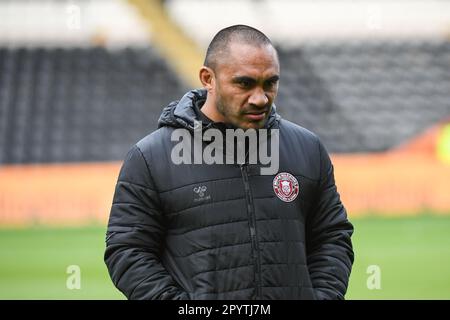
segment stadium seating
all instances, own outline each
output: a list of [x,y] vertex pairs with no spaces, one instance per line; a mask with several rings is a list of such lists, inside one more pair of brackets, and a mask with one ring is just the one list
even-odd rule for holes
[[[99,48],[32,48],[0,49],[0,163],[18,163],[121,160],[132,144],[156,128],[157,120],[163,106],[182,95],[188,89],[153,48],[109,50]],[[279,48],[282,73],[279,95],[276,101],[282,116],[317,133],[331,152],[355,152],[382,151],[395,147],[419,134],[438,121],[450,115],[450,42],[428,40],[415,42],[365,41],[306,43],[297,48]]]
[[317,133],[331,152],[353,152],[382,151],[395,147],[419,134],[439,121],[450,116],[450,42],[428,40],[415,42],[373,41],[357,41],[341,43],[308,43],[297,49],[287,49],[279,48],[282,71],[280,90],[278,98],[279,112],[285,117]]
[[30,163],[122,160],[128,149],[142,137],[156,128],[158,117],[163,107],[173,100],[180,97],[186,89],[160,56],[152,48],[109,51],[102,48],[52,49],[35,48],[31,49],[10,49],[2,48],[0,54],[0,163]]

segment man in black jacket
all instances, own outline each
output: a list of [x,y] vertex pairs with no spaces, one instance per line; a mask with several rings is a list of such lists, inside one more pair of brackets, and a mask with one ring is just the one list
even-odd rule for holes
[[[273,102],[278,91],[279,65],[277,52],[268,38],[259,31],[248,26],[238,25],[223,29],[212,40],[199,76],[204,88],[186,93],[181,99],[165,108],[159,120],[159,129],[141,140],[130,150],[119,175],[108,225],[105,258],[112,281],[130,299],[344,299],[353,261],[351,238],[353,230],[336,189],[331,161],[323,145],[313,133],[280,117]],[[246,133],[256,132],[259,140],[244,140],[245,158],[232,154],[241,150],[235,145],[228,149],[230,141],[216,134],[240,131]],[[206,148],[216,144],[215,155],[231,150],[232,161],[206,161],[197,157],[207,155]],[[268,147],[275,165],[268,171],[261,150]],[[196,133],[203,134],[197,147],[189,148],[196,144]],[[194,138],[180,144],[180,138]],[[206,138],[208,129],[215,132]]]

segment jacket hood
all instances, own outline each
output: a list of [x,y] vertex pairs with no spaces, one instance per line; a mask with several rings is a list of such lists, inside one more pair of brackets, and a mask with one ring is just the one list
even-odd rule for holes
[[[202,100],[206,100],[207,91],[204,89],[195,89],[188,92],[178,101],[174,101],[164,108],[158,122],[158,128],[166,126],[181,128],[186,128],[190,130],[194,130],[194,121],[201,121],[195,111],[195,103]],[[265,128],[271,128],[278,123],[281,118],[276,111],[276,107],[273,103],[269,117],[264,127]]]

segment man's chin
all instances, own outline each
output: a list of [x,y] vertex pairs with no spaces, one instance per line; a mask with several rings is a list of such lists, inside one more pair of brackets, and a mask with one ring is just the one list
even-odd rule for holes
[[239,128],[244,130],[251,129],[255,129],[255,130],[263,128],[266,122],[267,122],[267,118],[257,121],[250,121],[246,119],[237,119],[234,121],[230,121],[230,122],[234,127]]
[[253,122],[248,122],[244,123],[239,126],[241,128],[244,130],[251,129],[255,129],[255,130],[263,128],[266,121],[264,119],[263,121]]

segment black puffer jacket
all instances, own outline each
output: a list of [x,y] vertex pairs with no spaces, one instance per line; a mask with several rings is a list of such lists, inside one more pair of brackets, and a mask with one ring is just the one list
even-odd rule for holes
[[326,151],[315,135],[305,129],[279,117],[273,109],[266,126],[279,129],[280,153],[279,172],[291,173],[298,181],[298,196],[291,202],[282,201],[275,193],[273,183],[275,175],[260,175],[259,165],[219,165],[173,164],[171,160],[172,147],[178,142],[171,142],[171,133],[176,128],[187,128],[192,130],[196,113],[192,104],[206,97],[204,90],[189,91],[178,103],[173,103],[165,109],[159,121],[160,128],[137,143],[128,154],[119,175],[108,225],[105,261],[114,284],[130,299],[342,299],[345,294],[353,261],[351,238],[353,230],[335,187],[332,165]]

